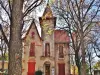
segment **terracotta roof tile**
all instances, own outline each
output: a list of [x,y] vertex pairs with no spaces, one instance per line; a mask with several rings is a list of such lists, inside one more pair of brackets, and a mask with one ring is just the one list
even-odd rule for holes
[[67,44],[70,40],[68,34],[65,30],[55,30],[54,32],[54,36],[55,42],[62,42],[66,43],[67,41]]

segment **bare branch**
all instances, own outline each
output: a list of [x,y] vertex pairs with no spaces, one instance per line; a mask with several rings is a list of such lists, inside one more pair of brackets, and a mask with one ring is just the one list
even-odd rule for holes
[[93,4],[95,1],[96,0],[92,0],[92,1],[87,9],[83,18],[83,22],[87,14],[91,8]]
[[2,28],[2,25],[0,23],[0,29],[4,38],[4,40],[9,47],[9,43],[7,38]]
[[11,20],[11,16],[4,6],[2,1],[0,0],[0,4],[3,9],[7,14],[10,20]]
[[[43,1],[44,0],[39,1],[41,0],[35,0],[26,10],[24,13],[23,17],[24,17],[35,8],[40,5]],[[38,2],[39,2],[39,3],[38,4]]]

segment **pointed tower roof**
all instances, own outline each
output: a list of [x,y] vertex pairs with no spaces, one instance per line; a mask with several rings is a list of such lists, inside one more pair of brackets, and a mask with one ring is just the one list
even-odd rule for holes
[[47,4],[46,8],[43,14],[44,17],[53,17],[52,11],[48,3]]
[[[54,21],[54,28],[56,24],[56,18],[57,17],[53,16],[52,10],[49,4],[49,0],[48,2],[45,9],[42,17],[39,17],[40,25],[41,26],[42,25],[43,21],[48,20],[50,20]],[[41,27],[41,28],[42,28],[43,27]]]
[[54,18],[52,11],[52,9],[50,7],[49,2],[48,2],[43,14],[42,19],[50,18]]

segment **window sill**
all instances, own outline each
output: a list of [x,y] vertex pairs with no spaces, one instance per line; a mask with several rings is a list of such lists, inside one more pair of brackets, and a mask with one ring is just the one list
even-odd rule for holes
[[36,58],[36,56],[30,56],[28,57]]
[[51,56],[40,56],[41,61],[42,60],[45,60],[47,58],[52,60],[54,58]]
[[64,58],[57,58],[60,60],[64,60]]

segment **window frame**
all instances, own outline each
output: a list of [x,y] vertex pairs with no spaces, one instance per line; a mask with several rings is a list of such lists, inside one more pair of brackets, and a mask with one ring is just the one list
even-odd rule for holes
[[50,57],[50,43],[46,42],[48,43],[45,43],[45,55],[46,57]]
[[30,45],[30,49],[29,54],[30,58],[31,56],[35,56],[35,42],[31,42]]
[[63,51],[64,49],[63,45],[59,45],[59,49],[58,47],[59,51],[59,58],[64,58],[64,51]]

